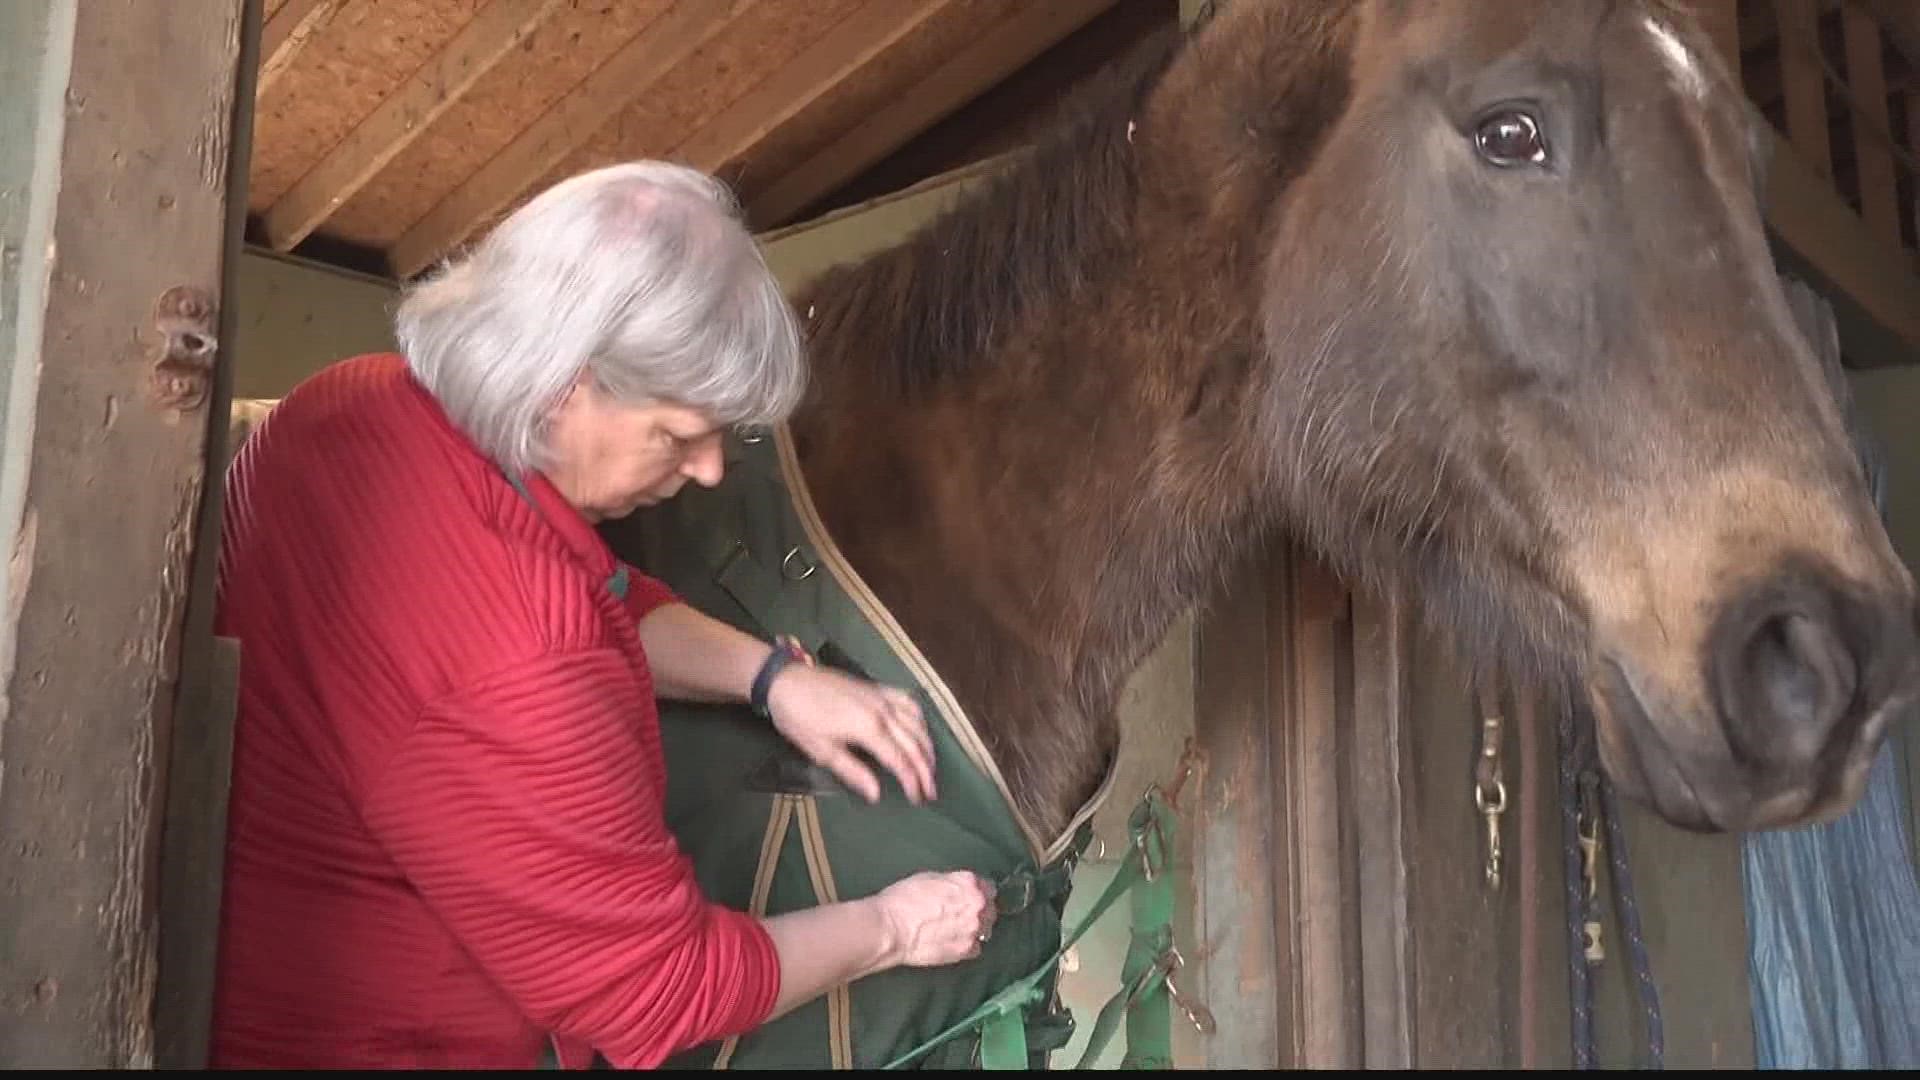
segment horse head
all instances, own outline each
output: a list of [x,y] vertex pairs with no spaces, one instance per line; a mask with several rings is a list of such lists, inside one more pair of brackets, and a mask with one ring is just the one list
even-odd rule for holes
[[[1200,95],[1218,96],[1185,151],[1219,169],[1218,200],[1262,189],[1261,169],[1295,174],[1266,185],[1272,207],[1260,220],[1250,440],[1268,450],[1267,477],[1282,516],[1355,574],[1397,570],[1441,629],[1481,656],[1588,699],[1603,765],[1620,789],[1684,828],[1733,831],[1823,821],[1854,803],[1891,719],[1914,697],[1920,674],[1913,584],[1876,515],[1844,416],[1844,378],[1803,329],[1773,264],[1763,223],[1767,130],[1687,12],[1654,0],[1588,0],[1496,6],[1369,0],[1333,16],[1303,15],[1292,5],[1228,4],[1193,44],[1214,59],[1173,73],[1156,109],[1187,115]],[[1280,143],[1284,117],[1260,107],[1272,77],[1231,77],[1261,63],[1248,44],[1319,21],[1342,60],[1319,73],[1342,103],[1306,146]],[[1225,71],[1230,93],[1205,82]]]

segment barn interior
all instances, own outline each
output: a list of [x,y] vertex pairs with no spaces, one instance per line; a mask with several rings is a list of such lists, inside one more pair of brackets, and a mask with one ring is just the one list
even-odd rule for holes
[[[234,274],[230,446],[300,380],[339,358],[394,348],[389,316],[399,291],[539,189],[584,169],[636,158],[674,158],[731,184],[783,283],[794,288],[825,267],[895,244],[1021,152],[1062,96],[1130,51],[1186,30],[1222,0],[255,0],[257,74],[246,116],[245,238]],[[1214,764],[1195,776],[1177,870],[1186,990],[1211,1021],[1175,1023],[1178,1067],[1564,1067],[1573,1025],[1551,737],[1510,715],[1503,738],[1517,812],[1491,823],[1473,799],[1488,714],[1394,601],[1357,593],[1301,551],[1281,547],[1250,558],[1212,600],[1181,620],[1131,682],[1121,718],[1129,733],[1116,790],[1132,794],[1171,776],[1188,745]],[[1909,566],[1920,560],[1920,245],[1920,7],[1909,0],[1691,0],[1777,137],[1769,223],[1782,269],[1814,284],[1833,311],[1855,395],[1886,454],[1889,529]],[[1591,1017],[1604,1063],[1625,1066],[1643,1057],[1648,1027],[1627,954],[1630,936],[1655,960],[1668,1065],[1743,1068],[1779,1060],[1756,972],[1754,854],[1739,837],[1690,835],[1628,810],[1637,924],[1629,936],[1617,908],[1604,916]],[[1061,994],[1083,1023],[1058,1060],[1074,1060],[1121,972],[1129,928],[1121,916],[1096,927],[1064,970]],[[1125,849],[1130,798],[1120,797],[1097,818],[1102,855],[1082,864],[1074,904],[1092,901]],[[1895,738],[1904,833],[1920,861],[1920,730]],[[1505,888],[1489,888],[1484,872],[1488,826],[1507,830]],[[172,1019],[191,1028],[200,973],[188,972]],[[190,1064],[197,1049],[191,1037],[170,1044]]]

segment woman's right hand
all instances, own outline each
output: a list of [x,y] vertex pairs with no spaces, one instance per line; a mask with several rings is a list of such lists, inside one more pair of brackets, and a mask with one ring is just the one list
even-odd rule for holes
[[929,967],[941,966],[976,957],[991,934],[997,912],[994,886],[969,871],[941,872],[928,871],[905,878],[872,896],[889,930],[889,954],[894,966]]

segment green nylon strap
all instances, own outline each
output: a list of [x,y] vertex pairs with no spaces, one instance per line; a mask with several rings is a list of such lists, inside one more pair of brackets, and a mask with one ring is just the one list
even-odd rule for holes
[[[1170,877],[1171,835],[1178,821],[1156,788],[1150,790],[1129,818],[1131,849],[1104,890],[1047,961],[988,1000],[967,1017],[886,1065],[887,1070],[902,1068],[940,1046],[977,1028],[981,1031],[980,1058],[983,1069],[1028,1069],[1023,1011],[1042,996],[1041,984],[1064,956],[1129,888],[1138,888],[1132,908],[1136,926],[1121,990],[1103,1009],[1079,1066],[1086,1069],[1103,1052],[1123,1008],[1129,1017],[1129,1060],[1157,1061],[1170,1066],[1170,1028],[1165,991],[1168,957],[1176,956],[1171,947],[1172,890]],[[1162,1014],[1158,1023],[1133,1024],[1132,1017],[1150,1011]],[[1164,949],[1148,954],[1142,941],[1163,943]],[[1130,1045],[1136,1036],[1147,1041],[1138,1049]]]
[[1030,1066],[1024,1022],[1019,1012],[996,1014],[983,1025],[980,1047],[980,1061],[983,1069],[1003,1071],[1026,1069]]
[[1182,960],[1174,947],[1172,925],[1175,897],[1170,869],[1175,855],[1171,829],[1172,815],[1155,788],[1136,808],[1128,824],[1138,858],[1130,861],[1147,869],[1131,894],[1132,933],[1128,952],[1122,964],[1122,987],[1101,1010],[1077,1069],[1092,1069],[1125,1017],[1128,1047],[1121,1063],[1121,1069],[1164,1069],[1172,1067],[1169,979]]

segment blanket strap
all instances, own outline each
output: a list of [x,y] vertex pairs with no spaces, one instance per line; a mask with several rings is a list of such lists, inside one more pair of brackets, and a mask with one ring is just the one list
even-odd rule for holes
[[1131,888],[1133,936],[1123,968],[1122,987],[1101,1011],[1078,1068],[1090,1068],[1105,1049],[1125,1016],[1129,1048],[1122,1068],[1171,1068],[1169,1003],[1177,998],[1196,1025],[1209,1021],[1204,1009],[1186,1002],[1173,991],[1172,973],[1183,963],[1172,942],[1173,878],[1167,873],[1174,855],[1172,836],[1178,821],[1158,786],[1150,787],[1129,818],[1129,855],[1119,864],[1113,878],[1048,960],[983,1003],[972,1014],[886,1065],[886,1069],[901,1069],[948,1042],[977,1030],[980,1035],[979,1056],[982,1069],[1029,1069],[1024,1012],[1042,998],[1047,980],[1068,950]]

